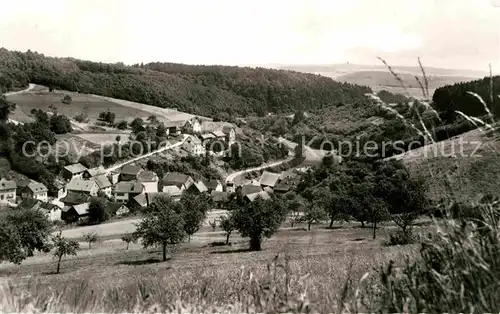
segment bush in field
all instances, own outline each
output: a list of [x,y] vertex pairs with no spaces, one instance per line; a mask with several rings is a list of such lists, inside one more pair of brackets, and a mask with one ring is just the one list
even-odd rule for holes
[[121,121],[116,124],[116,128],[120,129],[121,130],[126,130],[128,126],[128,125],[127,121],[121,120],[123,121]]
[[99,197],[93,197],[90,202],[89,208],[88,211],[88,219],[89,223],[94,224],[102,223],[110,218],[110,215],[107,206],[105,198]]
[[89,251],[91,248],[92,243],[95,243],[99,241],[100,239],[96,232],[90,232],[88,233],[87,233],[82,236],[82,240],[83,242],[87,242],[89,246]]
[[127,245],[126,249],[128,250],[129,249],[129,245],[130,243],[134,243],[137,239],[135,237],[133,233],[130,233],[128,232],[122,235],[121,240],[127,244]]
[[65,95],[61,100],[62,103],[70,105],[68,104],[71,104],[72,100],[71,96],[69,95]]
[[270,238],[278,229],[286,217],[286,208],[279,199],[271,199],[265,200],[259,197],[257,199],[242,206],[237,207],[233,214],[235,226],[242,236],[250,238],[250,249],[256,251],[261,250],[261,245],[262,241],[265,237]]
[[79,248],[79,244],[77,241],[68,239],[62,236],[61,232],[53,237],[53,245],[55,249],[53,255],[58,259],[56,273],[58,274],[60,271],[60,267],[61,261],[64,256],[72,255],[76,256]]
[[19,264],[28,257],[33,255],[35,251],[48,252],[50,249],[50,234],[52,229],[51,223],[41,211],[25,209],[17,209],[0,215],[0,261],[4,260]]

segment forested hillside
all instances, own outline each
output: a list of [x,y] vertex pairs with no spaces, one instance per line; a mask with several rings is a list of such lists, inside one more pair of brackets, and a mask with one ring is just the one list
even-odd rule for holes
[[54,88],[113,97],[163,107],[175,108],[185,112],[207,116],[217,116],[221,111],[237,117],[251,114],[264,115],[268,112],[288,112],[303,108],[312,109],[343,103],[350,103],[366,99],[365,95],[371,88],[336,82],[329,78],[316,75],[282,70],[244,68],[220,66],[197,66],[176,64],[154,63],[145,65],[127,66],[120,64],[106,64],[67,58],[55,58],[29,51],[25,53],[11,51],[1,48],[0,53],[0,90],[4,91],[27,86],[28,82],[55,87]]
[[472,116],[481,116],[486,114],[485,108],[477,98],[468,92],[474,92],[481,97],[497,118],[500,114],[500,99],[498,95],[500,94],[500,76],[494,76],[492,85],[490,78],[486,77],[482,79],[469,82],[465,82],[452,85],[445,86],[437,89],[433,96],[433,100],[434,106],[438,111],[442,113],[442,117],[450,120],[455,117],[454,111],[457,110]]

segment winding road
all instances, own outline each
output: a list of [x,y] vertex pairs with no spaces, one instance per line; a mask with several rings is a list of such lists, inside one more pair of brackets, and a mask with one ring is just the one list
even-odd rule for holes
[[286,159],[281,160],[271,163],[266,164],[256,167],[252,168],[248,168],[243,170],[232,173],[226,177],[226,184],[229,182],[233,182],[236,177],[250,172],[257,171],[268,168],[275,167],[287,162],[291,161],[295,157],[291,156]]
[[[6,97],[31,91],[32,90],[36,87],[36,84],[29,83],[29,87],[23,90],[11,92],[8,92],[4,94]],[[18,124],[23,124],[23,123],[16,120],[10,119],[9,117],[9,122],[13,123],[17,125]]]

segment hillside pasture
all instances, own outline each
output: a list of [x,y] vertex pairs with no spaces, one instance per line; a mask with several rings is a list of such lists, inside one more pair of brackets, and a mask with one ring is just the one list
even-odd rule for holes
[[94,143],[98,145],[103,146],[114,144],[116,143],[116,140],[117,136],[120,136],[120,144],[123,144],[129,142],[129,139],[130,133],[126,133],[124,132],[122,133],[87,133],[77,134],[77,136],[87,141]]
[[[50,111],[49,107],[52,103],[57,109],[58,113],[66,116],[72,118],[84,112],[88,116],[91,121],[97,121],[99,114],[108,110],[112,112],[116,115],[116,121],[125,120],[130,121],[137,117],[147,118],[152,113],[135,108],[122,106],[116,103],[88,95],[75,93],[51,92],[41,91],[43,92],[27,92],[6,96],[9,101],[16,103],[16,110],[10,116],[11,119],[22,122],[32,122],[33,118],[30,112],[33,109],[40,109],[46,111]],[[68,93],[72,98],[71,104],[62,104],[61,99]]]
[[380,238],[371,241],[371,230],[367,228],[345,228],[329,230],[317,225],[312,231],[306,231],[300,228],[283,230],[264,242],[262,252],[247,252],[248,241],[236,235],[231,236],[232,246],[212,246],[211,243],[224,241],[226,236],[220,231],[198,234],[192,237],[191,242],[182,244],[170,253],[171,258],[166,262],[159,262],[161,251],[153,248],[146,250],[138,244],[131,244],[127,251],[126,244],[118,240],[110,240],[95,244],[90,251],[84,242],[78,256],[63,259],[60,275],[51,274],[56,268],[55,260],[49,255],[41,255],[29,258],[19,266],[4,263],[0,267],[0,282],[10,281],[18,286],[11,289],[36,289],[38,298],[48,297],[53,292],[62,297],[73,312],[131,311],[136,301],[147,294],[148,303],[166,306],[180,302],[197,306],[207,304],[227,305],[242,301],[251,302],[256,293],[263,293],[262,287],[269,284],[284,293],[287,279],[290,285],[286,292],[290,298],[298,298],[302,292],[314,309],[320,312],[332,312],[347,279],[352,279],[355,283],[368,270],[375,277],[373,269],[394,260],[397,266],[415,254],[415,246],[387,247],[380,244],[386,234],[382,228],[379,233]]
[[481,195],[488,193],[500,197],[500,190],[497,185],[500,180],[500,134],[496,126],[495,131],[476,129],[450,139],[409,151],[403,154],[388,158],[402,160],[412,173],[426,178],[429,188],[430,198],[437,200],[446,195],[452,196],[458,200],[464,200],[476,199]]

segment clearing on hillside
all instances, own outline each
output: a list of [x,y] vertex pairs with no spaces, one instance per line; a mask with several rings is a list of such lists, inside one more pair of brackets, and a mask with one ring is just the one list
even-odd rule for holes
[[[33,109],[41,109],[45,111],[50,111],[49,106],[54,105],[59,113],[71,118],[82,113],[86,114],[91,120],[96,121],[100,113],[108,110],[112,112],[116,115],[115,121],[125,120],[129,121],[137,117],[147,118],[151,113],[139,109],[123,106],[116,103],[97,98],[89,95],[74,93],[51,92],[41,91],[36,92],[26,92],[7,96],[8,100],[16,103],[16,109],[10,116],[11,119],[22,122],[32,122],[33,118],[30,112]],[[65,104],[60,101],[68,93],[72,98],[71,104]]]

